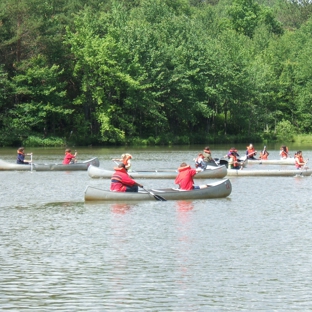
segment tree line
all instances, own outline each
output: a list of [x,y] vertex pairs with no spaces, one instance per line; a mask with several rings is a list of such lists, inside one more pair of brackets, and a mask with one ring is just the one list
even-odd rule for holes
[[62,144],[68,140],[74,140],[77,145],[100,144],[180,144],[253,140],[276,139],[286,133],[308,134],[312,132],[312,61],[310,56],[312,49],[312,4],[308,1],[280,0],[276,1],[264,0],[91,0],[53,0],[46,2],[35,0],[2,0],[0,7],[0,145],[5,146],[22,143],[45,145]]

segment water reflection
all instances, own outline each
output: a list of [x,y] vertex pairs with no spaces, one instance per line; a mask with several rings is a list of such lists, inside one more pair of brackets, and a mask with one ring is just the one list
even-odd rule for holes
[[124,214],[128,212],[131,208],[131,205],[123,203],[114,203],[116,204],[111,204],[110,207],[112,212],[115,213],[120,214]]

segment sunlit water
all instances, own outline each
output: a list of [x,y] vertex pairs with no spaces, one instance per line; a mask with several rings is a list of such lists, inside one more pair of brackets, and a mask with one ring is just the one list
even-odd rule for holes
[[[311,177],[231,177],[233,192],[228,198],[209,200],[126,203],[84,203],[83,191],[88,184],[109,188],[109,180],[91,179],[86,172],[35,172],[0,172],[0,310],[19,311],[299,311],[312,310],[312,232]],[[183,160],[193,165],[193,159],[200,150],[192,149],[161,149],[131,150],[134,169],[163,168],[176,168]],[[119,149],[77,149],[82,161],[98,155],[102,168],[114,168],[111,158],[118,157],[123,151]],[[34,154],[34,161],[40,163],[62,162],[63,150],[37,150]],[[145,187],[169,187],[174,185],[172,180],[140,180]],[[0,150],[0,159],[15,161],[14,150]],[[227,149],[213,150],[216,157],[224,156]],[[271,151],[271,159],[278,158],[278,150]],[[312,150],[304,150],[304,156],[312,157]],[[197,185],[210,180],[196,180]],[[255,170],[264,167],[254,165]],[[277,168],[266,165],[266,169]]]

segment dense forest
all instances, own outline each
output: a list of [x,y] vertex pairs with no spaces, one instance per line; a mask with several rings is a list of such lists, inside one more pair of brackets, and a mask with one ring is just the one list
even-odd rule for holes
[[277,0],[53,0],[48,1],[30,0],[1,0],[0,8],[0,146],[23,144],[34,145],[62,145],[71,140],[77,145],[170,144],[210,143],[251,140],[255,142],[298,134],[312,134],[312,5],[311,1]]

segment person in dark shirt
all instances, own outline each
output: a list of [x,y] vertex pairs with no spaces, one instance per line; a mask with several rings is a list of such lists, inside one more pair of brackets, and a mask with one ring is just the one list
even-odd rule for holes
[[17,164],[30,164],[31,162],[31,160],[25,160],[25,156],[27,155],[28,156],[32,156],[32,153],[29,153],[25,154],[24,149],[25,151],[24,147],[20,147],[19,149],[18,147],[17,154]]

